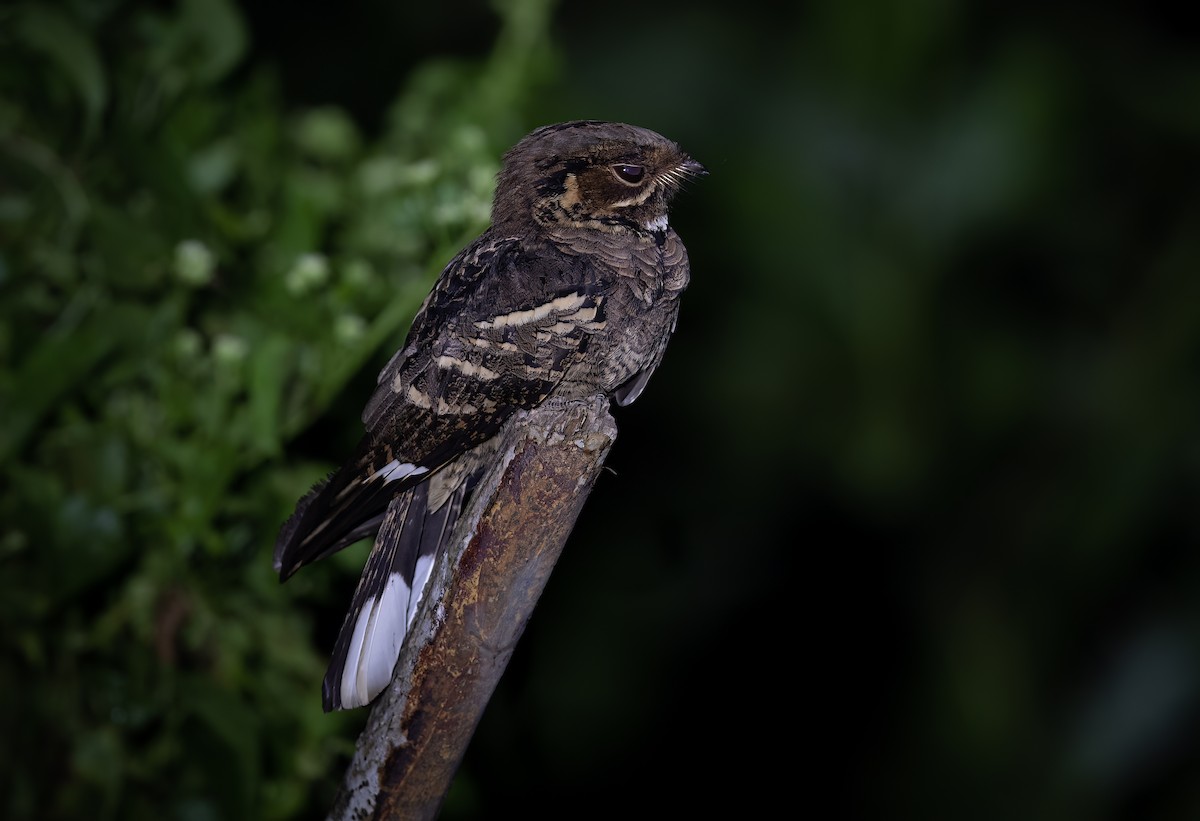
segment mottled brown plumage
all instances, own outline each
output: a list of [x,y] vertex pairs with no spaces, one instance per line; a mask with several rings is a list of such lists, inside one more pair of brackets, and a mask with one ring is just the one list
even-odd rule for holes
[[651,131],[624,124],[583,121],[540,127],[506,153],[493,205],[492,226],[448,264],[416,316],[404,345],[384,368],[363,415],[366,432],[353,459],[302,499],[279,535],[274,562],[282,577],[363,537],[377,537],[336,645],[323,692],[326,710],[366,704],[388,684],[408,623],[416,612],[433,560],[494,451],[498,435],[517,409],[534,407],[552,397],[568,398],[604,394],[623,405],[635,400],[660,362],[679,313],[678,298],[690,279],[687,252],[667,221],[669,201],[686,179],[706,172],[674,143]]

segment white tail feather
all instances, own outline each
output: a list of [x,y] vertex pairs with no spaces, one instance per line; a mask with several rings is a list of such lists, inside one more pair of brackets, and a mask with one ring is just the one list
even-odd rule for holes
[[343,668],[341,686],[342,708],[351,708],[366,705],[388,686],[392,678],[409,621],[410,589],[399,573],[391,573],[381,596],[367,600],[359,615]]
[[413,585],[413,593],[410,597],[408,606],[406,628],[410,625],[415,617],[417,609],[421,601],[431,573],[434,561],[434,555],[424,555],[419,557],[414,568]]

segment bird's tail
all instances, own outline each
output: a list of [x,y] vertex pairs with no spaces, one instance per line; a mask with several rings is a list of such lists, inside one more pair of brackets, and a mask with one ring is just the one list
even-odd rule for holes
[[376,538],[336,642],[323,687],[324,710],[348,709],[368,704],[390,683],[408,628],[416,614],[437,557],[451,533],[478,476],[465,476],[449,494],[431,491],[431,482],[423,482],[393,498],[382,517]]

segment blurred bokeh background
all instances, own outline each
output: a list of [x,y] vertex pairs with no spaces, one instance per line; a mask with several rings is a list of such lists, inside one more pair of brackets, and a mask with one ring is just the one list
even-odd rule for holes
[[350,451],[369,390],[439,268],[484,226],[499,155],[535,125],[578,117],[632,121],[674,138],[713,172],[679,198],[673,221],[693,259],[693,282],[667,359],[640,401],[616,414],[621,436],[473,743],[445,807],[444,818],[813,814],[842,818],[1200,819],[1200,37],[1185,4],[879,2],[435,3],[67,0],[0,7],[0,816],[12,819],[310,819],[324,817],[366,713],[321,714],[319,679],[365,553],[361,544],[279,586],[269,567],[274,534],[299,495]]

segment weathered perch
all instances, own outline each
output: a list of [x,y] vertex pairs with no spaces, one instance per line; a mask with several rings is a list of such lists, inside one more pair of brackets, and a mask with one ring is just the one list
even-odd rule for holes
[[606,397],[549,404],[514,418],[494,468],[485,476],[439,562],[399,660],[393,682],[376,701],[329,818],[333,821],[353,819],[431,819],[436,816],[469,742],[596,479],[617,433]]

